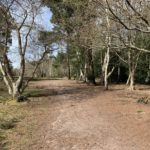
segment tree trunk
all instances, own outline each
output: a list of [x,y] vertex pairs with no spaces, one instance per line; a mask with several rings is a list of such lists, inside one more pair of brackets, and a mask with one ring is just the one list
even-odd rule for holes
[[104,79],[104,84],[105,90],[108,90],[108,79],[110,75],[108,75],[108,68],[110,60],[110,51],[111,39],[109,31],[110,31],[110,22],[108,14],[108,9],[104,10],[106,11],[106,20],[107,26],[106,41],[106,50],[105,54],[102,68],[102,72]]
[[12,92],[13,99],[16,99],[21,93],[20,92],[19,85],[15,83],[13,83],[13,94]]
[[3,76],[3,79],[8,90],[8,92],[11,96],[12,92],[12,88],[10,83],[8,78],[7,80],[7,75],[3,67],[2,62],[0,62],[0,70]]
[[107,74],[107,70],[106,68],[104,75],[105,73],[104,78],[104,84],[105,90],[108,90],[108,81]]
[[128,85],[129,83],[129,90],[134,90],[135,88],[135,81],[134,83],[135,77],[135,72],[137,64],[137,62],[139,55],[136,59],[135,61],[135,56],[132,55],[136,55],[132,53],[134,52],[130,50],[128,52],[128,57],[129,71],[129,76],[127,82]]
[[21,78],[16,81],[18,82],[11,82],[11,79],[10,81],[8,77],[7,79],[7,73],[5,73],[5,71],[3,67],[1,61],[0,63],[0,71],[2,72],[3,78],[3,79],[8,90],[9,95],[12,95],[12,98],[15,99],[20,93],[20,89],[19,89],[21,86],[20,87],[21,83],[20,85],[21,79],[20,81]]
[[120,68],[120,64],[117,69],[117,83],[121,82],[120,81],[120,75],[121,71]]
[[88,82],[88,66],[87,68],[88,64],[87,66],[87,61],[85,61],[84,68],[84,82]]
[[128,78],[126,84],[127,85],[129,85],[130,79],[130,74],[129,72]]
[[79,80],[84,81],[85,81],[85,76],[81,68],[80,71]]
[[[112,73],[114,69],[114,66],[110,72],[108,72],[108,68],[110,59],[110,48],[108,44],[107,48],[107,51],[105,52],[104,63],[103,61],[102,71],[104,82],[105,91],[106,90],[108,90],[108,79]],[[110,38],[109,40],[111,40]]]
[[[68,73],[68,78],[70,81],[71,77],[71,73],[70,62],[70,58],[69,49],[67,51],[67,61]],[[67,47],[69,48],[69,46]]]
[[104,85],[104,79],[103,66],[103,59],[104,61],[103,57],[103,53],[102,50],[100,55],[101,61],[101,66],[100,64],[101,70],[100,81],[100,85]]
[[130,74],[130,82],[129,89],[131,90],[135,90],[134,81],[135,76],[134,78],[135,73],[134,72],[136,71],[133,70]]
[[86,54],[85,67],[85,81],[88,83],[97,84],[95,82],[95,78],[94,67],[93,58],[92,49],[88,49]]
[[146,59],[148,62],[148,67],[147,76],[145,80],[145,81],[147,84],[150,83],[150,59],[148,54],[146,57]]

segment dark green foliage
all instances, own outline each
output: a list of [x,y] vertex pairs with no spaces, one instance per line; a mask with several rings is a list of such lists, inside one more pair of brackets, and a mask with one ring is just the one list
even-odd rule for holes
[[128,71],[126,67],[125,66],[120,64],[120,65],[116,67],[110,78],[110,81],[113,83],[126,83],[128,76],[127,70]]
[[143,54],[139,57],[141,58],[139,59],[136,71],[136,81],[137,83],[146,84],[150,84],[150,80],[149,79],[150,77],[148,75],[149,70],[150,72],[149,67],[150,55],[148,54]]
[[58,52],[57,56],[53,64],[53,66],[55,69],[55,77],[62,77],[67,76],[67,57],[66,59],[67,56],[65,52]]
[[50,0],[52,1],[47,0],[43,0],[43,3],[47,5],[49,7],[50,7],[51,10],[53,14],[52,19],[51,21],[56,25],[61,27],[61,29],[70,33],[71,31],[72,33],[71,22],[69,19],[70,18],[73,16],[74,12],[73,4],[72,6],[68,1],[58,0]]
[[96,84],[95,81],[95,76],[93,74],[89,74],[87,77],[87,78],[89,82],[89,83]]
[[102,61],[101,58],[101,50],[96,50],[96,51],[94,55],[94,73],[96,78],[99,78],[101,73],[101,64],[102,66],[101,61]]

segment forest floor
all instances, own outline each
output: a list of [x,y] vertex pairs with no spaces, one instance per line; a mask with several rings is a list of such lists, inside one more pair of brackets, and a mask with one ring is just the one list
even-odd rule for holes
[[34,89],[38,90],[30,97],[30,102],[19,104],[14,103],[2,104],[0,106],[0,110],[8,108],[9,112],[13,111],[19,120],[14,128],[5,132],[6,139],[2,141],[0,137],[1,142],[0,149],[17,150],[150,150],[150,104],[137,103],[137,100],[142,97],[150,95],[150,86],[144,86],[140,85],[136,86],[136,90],[132,92],[126,89],[125,85],[111,85],[109,91],[105,91],[101,86],[86,85],[76,81],[58,80],[45,81],[38,81],[30,83],[30,90]]

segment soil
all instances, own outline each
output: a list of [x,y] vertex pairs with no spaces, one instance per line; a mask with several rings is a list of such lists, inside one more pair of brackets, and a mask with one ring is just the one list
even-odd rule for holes
[[[30,86],[48,91],[39,97],[32,98],[28,105],[28,108],[31,113],[30,117],[27,118],[26,123],[31,125],[31,122],[34,123],[31,130],[25,132],[29,132],[27,138],[28,140],[22,144],[19,145],[17,150],[87,150],[150,150],[150,104],[144,105],[146,104],[137,103],[137,100],[142,97],[150,95],[150,86],[141,86],[139,84],[134,92],[132,92],[126,89],[125,85],[111,85],[109,91],[105,91],[102,86],[97,86],[87,85],[76,81],[60,80],[54,80],[48,81],[44,81],[32,82]],[[28,133],[25,133],[21,135],[16,134],[17,141],[24,137]],[[13,148],[16,150],[17,148]]]

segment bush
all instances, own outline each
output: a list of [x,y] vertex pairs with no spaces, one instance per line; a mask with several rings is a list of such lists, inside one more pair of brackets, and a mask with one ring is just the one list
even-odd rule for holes
[[0,129],[4,129],[5,130],[14,128],[16,124],[16,122],[17,122],[19,121],[15,118],[10,119],[6,120],[0,119]]

